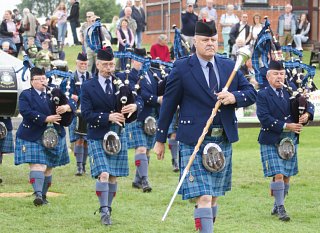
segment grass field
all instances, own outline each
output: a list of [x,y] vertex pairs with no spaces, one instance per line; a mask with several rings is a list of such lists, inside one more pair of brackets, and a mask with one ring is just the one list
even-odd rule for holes
[[[133,150],[129,152],[130,170],[130,176],[119,180],[119,187],[117,195],[114,201],[112,215],[113,225],[109,227],[102,226],[99,221],[101,216],[92,214],[98,207],[98,201],[94,191],[95,181],[88,175],[81,177],[75,177],[75,157],[71,155],[71,164],[54,170],[53,185],[50,191],[62,194],[60,197],[49,197],[50,205],[36,208],[32,205],[33,198],[29,196],[24,198],[12,197],[0,198],[0,233],[7,233],[21,232],[25,233],[60,232],[80,233],[84,232],[145,233],[176,233],[195,232],[194,228],[193,213],[194,203],[182,201],[180,196],[177,197],[165,222],[161,222],[161,218],[178,183],[178,174],[171,172],[171,157],[167,148],[166,158],[163,162],[156,160],[156,156],[152,153],[149,173],[153,191],[149,193],[143,193],[139,190],[130,188],[134,173],[134,159]],[[281,222],[269,214],[274,200],[269,196],[269,179],[263,177],[257,140],[259,128],[239,129],[240,141],[233,145],[233,182],[232,191],[218,201],[220,206],[217,220],[215,226],[215,232],[272,233],[304,233],[319,232],[320,226],[320,181],[319,177],[320,149],[318,136],[320,128],[314,127],[305,127],[300,139],[299,152],[299,174],[292,178],[290,191],[286,201],[286,208],[293,221],[286,223]],[[0,193],[27,192],[31,194],[32,188],[28,181],[29,170],[27,165],[13,166],[13,155],[4,156],[3,164],[0,168],[0,175],[4,181],[0,186]],[[78,47],[66,48],[70,68],[75,69],[71,59],[76,57]]]

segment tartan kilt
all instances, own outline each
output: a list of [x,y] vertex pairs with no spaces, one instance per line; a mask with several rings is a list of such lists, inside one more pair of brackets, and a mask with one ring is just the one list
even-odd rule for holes
[[[217,196],[221,196],[225,195],[225,192],[231,190],[232,166],[232,145],[227,140],[225,136],[211,137],[207,136],[202,144],[188,173],[178,193],[181,194],[183,200],[189,199],[197,197],[204,195]],[[221,148],[224,154],[226,163],[224,169],[218,173],[210,172],[206,170],[202,163],[202,153],[205,145],[209,143],[214,143],[218,144]],[[182,175],[184,170],[188,163],[189,159],[193,152],[195,145],[188,145],[180,142],[179,159],[180,157],[180,174]]]
[[268,145],[262,144],[260,146],[261,160],[263,168],[264,176],[267,177],[271,177],[276,175],[277,174],[281,174],[287,177],[296,175],[298,172],[297,149],[298,149],[297,140],[297,136],[292,132],[283,132],[280,137],[282,138],[289,137],[293,140],[295,147],[295,153],[293,157],[289,160],[287,160],[281,159],[278,153],[277,145],[276,144],[272,145]]
[[[95,178],[99,176],[102,172],[106,172],[113,176],[118,177],[129,176],[128,155],[127,142],[126,133],[124,128],[120,135],[118,134],[120,138],[121,144],[121,149],[118,155],[109,155],[104,151],[103,146],[103,139],[99,140],[95,140],[89,139],[88,142],[88,153],[90,157],[91,176]],[[114,130],[117,126],[112,125],[110,129],[115,132],[118,132],[118,130]]]
[[24,163],[37,164],[44,164],[50,167],[55,167],[65,165],[69,163],[70,161],[65,137],[59,136],[59,141],[56,147],[52,149],[48,149],[43,146],[41,140],[38,140],[34,142],[24,140],[17,137],[16,140],[15,155],[15,165],[19,165]]
[[75,132],[77,125],[77,117],[75,116],[72,121],[73,122],[69,125],[68,129],[69,127],[69,138],[71,143],[76,141],[80,139],[88,140],[87,139],[87,137],[82,135],[80,135],[76,133]]
[[7,134],[7,136],[3,139],[0,140],[0,153],[13,153],[14,151],[14,147],[12,131],[8,131]]
[[128,149],[134,149],[140,147],[145,147],[149,150],[152,149],[155,143],[155,137],[156,135],[151,136],[146,134],[144,131],[143,126],[143,122],[137,121],[135,121],[126,125],[126,129],[127,141]]

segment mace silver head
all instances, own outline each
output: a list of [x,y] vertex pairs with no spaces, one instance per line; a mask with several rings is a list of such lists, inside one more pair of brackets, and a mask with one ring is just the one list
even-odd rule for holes
[[240,48],[237,52],[237,58],[236,63],[234,69],[235,70],[239,70],[240,67],[249,59],[250,59],[252,54],[251,55],[251,51],[249,47],[250,46],[244,46]]

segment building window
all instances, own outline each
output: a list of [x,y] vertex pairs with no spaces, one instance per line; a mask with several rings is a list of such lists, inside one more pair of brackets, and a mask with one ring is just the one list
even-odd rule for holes
[[245,6],[246,5],[258,5],[256,6],[261,5],[268,5],[268,0],[243,0]]

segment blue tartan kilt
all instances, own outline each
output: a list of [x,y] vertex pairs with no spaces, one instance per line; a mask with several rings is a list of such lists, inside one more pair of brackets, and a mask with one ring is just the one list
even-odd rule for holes
[[144,132],[143,126],[143,122],[137,121],[136,121],[126,125],[126,129],[127,139],[128,140],[127,144],[129,149],[134,149],[140,147],[145,147],[149,150],[152,149],[155,143],[155,136],[157,135],[152,136],[148,135]]
[[56,147],[52,149],[48,149],[43,146],[41,140],[38,140],[34,142],[24,140],[17,137],[16,140],[15,155],[15,165],[19,165],[24,163],[37,164],[44,164],[50,167],[55,167],[65,165],[69,163],[70,161],[65,137],[59,136],[59,141]]
[[7,134],[7,136],[3,139],[0,140],[0,152],[3,153],[13,153],[14,151],[14,147],[12,131],[8,131]]
[[281,135],[281,139],[286,137],[290,137],[293,141],[295,146],[295,153],[293,157],[289,160],[287,160],[281,159],[278,153],[277,145],[269,145],[261,144],[260,146],[261,160],[263,168],[264,176],[267,177],[271,177],[276,175],[277,174],[281,174],[287,177],[297,175],[298,171],[297,150],[298,148],[296,135],[292,132],[283,132]]
[[[227,140],[225,136],[221,136],[217,137],[206,137],[199,150],[191,167],[189,172],[186,177],[178,193],[181,194],[183,200],[189,199],[197,197],[204,195],[217,196],[221,196],[225,195],[225,192],[231,190],[232,166],[232,145]],[[218,144],[221,148],[224,154],[226,163],[224,169],[221,171],[216,173],[210,172],[206,170],[202,163],[202,153],[205,145],[209,143],[214,143]],[[188,163],[189,159],[193,152],[195,146],[185,144],[180,142],[180,149],[179,153],[180,163],[180,174],[182,175],[184,170]]]
[[76,133],[75,132],[77,124],[77,118],[76,115],[73,119],[71,124],[70,124],[68,128],[69,128],[69,136],[70,142],[74,142],[80,139],[88,140],[87,139],[87,137],[82,135],[80,135]]
[[[129,176],[128,156],[127,141],[124,128],[120,135],[118,134],[120,138],[121,144],[121,149],[118,155],[109,155],[104,151],[103,146],[103,139],[99,140],[95,140],[89,139],[88,142],[88,152],[90,159],[91,175],[95,178],[99,176],[102,172],[106,172],[113,176],[118,177]],[[110,130],[115,132],[119,132],[116,130],[114,130],[117,126],[112,125]]]

